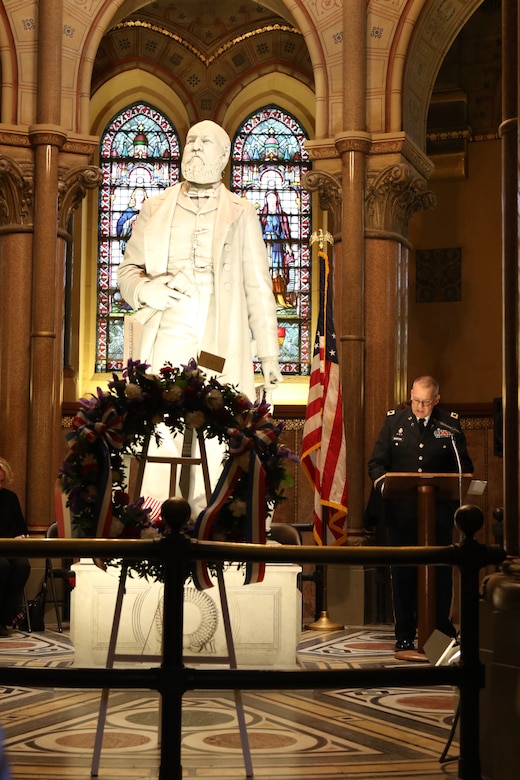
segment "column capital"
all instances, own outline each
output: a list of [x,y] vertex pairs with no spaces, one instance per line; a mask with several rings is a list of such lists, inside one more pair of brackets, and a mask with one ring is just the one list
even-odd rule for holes
[[426,180],[410,166],[404,163],[396,163],[368,176],[365,203],[365,236],[373,238],[386,238],[400,241],[407,244],[408,226],[411,216],[419,211],[433,208],[437,201],[436,196],[432,190],[427,189]]
[[0,231],[4,232],[12,228],[28,228],[32,225],[34,196],[33,167],[20,164],[5,155],[0,155]]
[[100,168],[96,166],[91,165],[76,168],[68,171],[64,174],[60,173],[58,184],[58,217],[59,227],[62,231],[67,232],[68,225],[71,214],[79,205],[82,200],[85,196],[87,191],[100,186],[102,182],[102,173]]
[[[34,184],[32,164],[20,164],[5,155],[0,155],[0,233],[33,230]],[[58,218],[60,230],[66,232],[71,213],[77,208],[89,189],[94,189],[102,183],[102,174],[98,166],[80,166],[71,170],[65,170],[60,167],[58,186]]]
[[317,170],[313,170],[306,173],[303,178],[303,187],[310,192],[318,192],[320,208],[324,211],[330,211],[334,226],[339,226],[341,223],[341,212],[342,202],[341,179],[333,174],[323,171]]

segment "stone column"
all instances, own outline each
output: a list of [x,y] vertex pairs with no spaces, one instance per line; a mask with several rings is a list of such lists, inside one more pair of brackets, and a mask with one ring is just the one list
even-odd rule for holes
[[[0,288],[2,292],[2,303],[0,307],[0,329],[2,368],[0,372],[0,408],[2,412],[2,423],[0,427],[0,452],[11,464],[15,477],[14,487],[25,510],[25,475],[27,451],[27,424],[29,413],[29,379],[31,298],[32,290],[31,269],[33,184],[32,179],[32,165],[15,162],[3,153],[0,157]],[[0,131],[0,140],[3,150],[5,140],[13,140]]]
[[[365,285],[366,289],[365,300],[366,357],[365,372],[365,452],[369,457],[378,433],[383,423],[385,411],[406,400],[407,396],[408,306],[408,278],[409,244],[407,239],[409,219],[416,211],[434,207],[436,200],[434,194],[426,188],[426,176],[402,158],[380,170],[376,168],[376,158],[372,158],[366,197],[365,220],[366,250]],[[370,489],[367,481],[366,493]]]
[[365,286],[364,198],[365,186],[366,157],[370,147],[368,135],[361,132],[351,132],[336,137],[336,146],[341,156],[342,203],[340,240],[336,251],[339,259],[336,264],[335,275],[336,308],[335,325],[339,336],[340,356],[344,401],[344,412],[347,442],[347,471],[349,483],[349,544],[360,544],[363,533],[364,494],[363,489],[366,460],[363,455],[364,450],[365,366],[365,312],[364,308]]
[[40,126],[31,128],[30,137],[35,149],[35,207],[33,252],[32,299],[29,426],[31,445],[28,450],[27,471],[31,482],[39,486],[39,491],[28,490],[26,516],[29,525],[53,516],[52,487],[56,479],[61,445],[61,395],[63,359],[64,248],[64,243],[57,235],[57,204],[59,151],[66,137],[58,128]]
[[72,240],[67,231],[71,214],[89,189],[97,187],[101,182],[101,171],[95,166],[70,167],[66,148],[60,154],[59,149],[64,138],[56,129],[39,127],[31,131],[31,138],[36,147],[35,168],[39,174],[35,191],[36,203],[33,252],[33,287],[30,382],[31,390],[29,428],[32,441],[46,443],[43,447],[29,447],[27,465],[30,482],[39,486],[37,490],[29,490],[27,498],[27,519],[30,524],[41,522],[41,517],[53,517],[53,489],[59,464],[63,459],[64,444],[61,428],[61,405],[62,401],[65,284],[65,263],[66,242]]
[[26,517],[29,524],[54,517],[51,487],[55,481],[58,458],[58,433],[61,419],[62,343],[64,252],[63,242],[57,238],[57,201],[59,152],[66,139],[66,133],[60,126],[61,111],[62,33],[63,0],[42,0],[38,17],[38,73],[36,121],[29,131],[29,136],[34,152],[34,237],[32,251],[32,295],[29,428],[30,434],[27,462],[27,471],[30,481],[40,487],[38,491],[28,491]]
[[364,458],[360,456],[363,452],[365,322],[364,324],[364,198],[367,156],[371,139],[366,130],[367,44],[367,14],[364,0],[343,4],[343,34],[344,38],[343,75],[344,92],[343,107],[343,130],[335,136],[336,147],[341,157],[342,201],[341,246],[337,249],[342,261],[337,264],[335,276],[336,290],[336,328],[339,332],[340,356],[344,394],[344,410],[347,439],[347,470],[349,481],[349,526],[350,544],[360,543],[354,540],[362,528],[364,500],[363,491]]

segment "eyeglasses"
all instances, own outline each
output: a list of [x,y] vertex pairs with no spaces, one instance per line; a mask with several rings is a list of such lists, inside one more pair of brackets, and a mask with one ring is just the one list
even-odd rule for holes
[[433,404],[433,400],[421,400],[414,398],[410,399],[416,404],[428,407],[432,405]]

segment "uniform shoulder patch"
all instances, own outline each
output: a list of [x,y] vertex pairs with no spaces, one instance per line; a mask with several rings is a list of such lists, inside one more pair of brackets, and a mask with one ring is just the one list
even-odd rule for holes
[[451,418],[459,420],[459,414],[455,412],[451,412],[450,415]]
[[396,414],[396,410],[395,409],[387,411],[387,416],[395,415]]

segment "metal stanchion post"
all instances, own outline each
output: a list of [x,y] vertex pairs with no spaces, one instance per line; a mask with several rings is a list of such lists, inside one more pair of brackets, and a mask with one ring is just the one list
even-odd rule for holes
[[327,572],[326,567],[323,567],[322,599],[322,610],[319,619],[309,625],[308,630],[332,631],[341,630],[345,627],[341,624],[335,623],[329,619],[327,608]]

